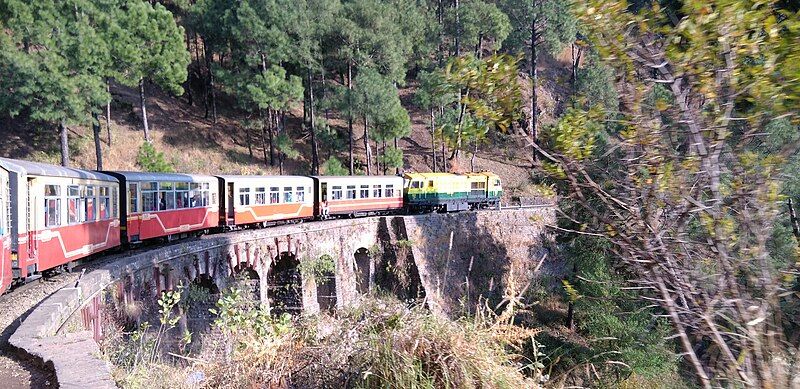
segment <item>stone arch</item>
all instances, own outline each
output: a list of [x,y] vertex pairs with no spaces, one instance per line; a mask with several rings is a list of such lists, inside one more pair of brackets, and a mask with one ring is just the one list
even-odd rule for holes
[[371,260],[369,250],[366,248],[361,247],[355,251],[354,255],[356,287],[358,293],[365,294],[369,292],[371,283]]
[[[334,268],[331,272],[326,266],[324,271],[315,271],[314,276],[316,288],[317,301],[321,310],[333,311],[337,306],[336,273]],[[334,264],[334,259],[328,254],[319,257],[318,261],[329,261],[330,264]]]
[[300,269],[300,263],[296,256],[293,252],[282,252],[275,259],[273,264],[269,270],[267,277],[267,295],[272,313],[277,316],[286,313],[293,315],[299,315],[302,311],[303,304],[302,303],[303,296],[302,291],[302,279]]
[[196,278],[192,282],[192,284],[207,291],[211,295],[218,295],[220,292],[219,288],[214,280],[210,275],[206,274],[198,274]]
[[235,267],[233,272],[238,286],[243,289],[247,296],[249,296],[255,301],[260,301],[261,297],[261,287],[260,276],[254,268],[247,266],[247,263],[241,263]]

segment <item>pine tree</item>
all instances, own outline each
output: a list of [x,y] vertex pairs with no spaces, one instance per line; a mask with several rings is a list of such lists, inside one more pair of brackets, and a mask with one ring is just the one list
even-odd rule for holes
[[537,64],[541,49],[552,54],[559,52],[565,45],[574,41],[577,32],[576,28],[577,22],[570,9],[570,2],[558,0],[504,0],[500,2],[500,7],[510,19],[512,27],[511,32],[503,47],[512,52],[524,52],[528,59],[528,72],[530,84],[530,115],[528,123],[528,130],[533,142],[538,142],[539,132],[537,105],[538,93],[536,89],[538,82]]
[[97,28],[97,21],[101,16],[90,1],[75,0],[70,2],[50,1],[39,1],[28,4],[20,2],[7,2],[0,14],[0,29],[6,31],[0,38],[0,107],[11,116],[25,114],[29,120],[45,122],[57,126],[60,142],[62,166],[69,166],[68,125],[90,123],[93,109],[109,98],[100,75],[108,58],[108,48]]
[[147,84],[151,82],[173,94],[180,96],[183,92],[182,84],[186,81],[188,74],[187,67],[191,58],[183,42],[184,33],[183,28],[177,25],[171,12],[159,3],[154,5],[138,0],[128,0],[121,7],[116,9],[117,28],[112,36],[111,45],[113,57],[116,62],[114,76],[119,82],[130,87],[138,87],[144,137],[146,141],[151,142],[149,121],[146,110]]

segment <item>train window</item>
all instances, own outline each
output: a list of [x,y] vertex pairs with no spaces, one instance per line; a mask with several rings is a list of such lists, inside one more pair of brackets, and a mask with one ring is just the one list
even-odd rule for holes
[[390,197],[388,198],[395,197],[393,185],[386,185],[385,190],[385,196],[383,197]]
[[95,186],[87,186],[86,189],[84,198],[82,200],[84,208],[83,214],[84,218],[82,221],[95,221],[95,206],[96,202],[95,193]]
[[264,187],[258,187],[256,188],[255,189],[255,205],[265,205],[266,203],[266,188]]
[[434,186],[434,182],[433,180],[429,180],[428,182],[428,186],[429,188],[433,188]]
[[153,212],[158,210],[159,202],[159,198],[157,190],[157,183],[153,182],[145,182],[141,184],[142,208],[142,212]]
[[348,185],[347,187],[346,198],[349,199],[355,199],[356,197],[356,192],[355,185]]
[[250,205],[250,188],[240,188],[239,191],[239,201],[240,205]]
[[202,191],[200,183],[189,183],[189,202],[187,206],[191,208],[198,207],[202,206]]
[[175,182],[175,190],[176,208],[189,208],[189,182]]
[[161,211],[166,210],[170,210],[175,209],[175,200],[174,183],[170,182],[159,182],[158,210]]
[[138,203],[139,199],[138,194],[138,183],[128,183],[128,202],[127,207],[128,214],[130,214],[138,212]]
[[380,185],[373,185],[373,196],[371,197],[378,198],[383,196],[381,196],[382,190],[382,186]]
[[80,186],[68,186],[67,189],[68,214],[68,218],[67,222],[70,224],[78,223],[80,220]]
[[494,184],[495,186],[499,186],[501,185],[501,181],[500,179],[496,179]]
[[98,188],[99,190],[99,195],[98,212],[99,220],[106,220],[110,218],[110,198],[109,187],[102,186]]
[[279,187],[270,187],[270,204],[276,204],[280,202]]
[[45,227],[51,227],[60,225],[60,186],[54,185],[45,185]]
[[296,187],[296,201],[301,203],[305,201],[305,187]]
[[331,199],[334,200],[340,200],[342,197],[342,187],[340,186],[333,186],[332,188],[331,195]]
[[416,189],[418,189],[422,187],[422,182],[420,181],[412,181],[411,186],[411,188]]
[[359,194],[360,198],[369,198],[369,185],[361,185],[360,188],[360,192]]
[[292,203],[293,201],[293,191],[292,193],[293,188],[291,187],[285,187],[283,188],[284,192],[283,195],[284,203]]

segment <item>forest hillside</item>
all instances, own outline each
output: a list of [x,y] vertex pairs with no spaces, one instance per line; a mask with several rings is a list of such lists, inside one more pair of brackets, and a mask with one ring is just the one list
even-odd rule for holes
[[[0,0],[0,155],[87,168],[244,174],[394,174],[404,171],[464,172],[490,170],[504,178],[505,202],[543,192],[558,193],[558,224],[547,226],[556,238],[544,257],[561,269],[519,289],[499,306],[465,312],[442,337],[433,335],[424,309],[405,332],[421,333],[432,347],[420,356],[415,342],[399,356],[387,347],[381,376],[362,365],[354,367],[367,387],[493,387],[542,386],[565,387],[797,387],[800,380],[800,225],[795,204],[800,200],[800,3],[787,0],[63,0]],[[288,324],[261,311],[244,310],[276,337],[257,337],[261,343],[276,340]],[[488,357],[472,348],[458,360],[451,351],[465,344],[492,351]],[[525,343],[512,346],[502,340],[524,333]],[[483,331],[488,318],[501,318],[505,324]],[[413,373],[394,375],[399,358]],[[497,370],[506,385],[485,374]],[[231,369],[256,366],[249,359]]]

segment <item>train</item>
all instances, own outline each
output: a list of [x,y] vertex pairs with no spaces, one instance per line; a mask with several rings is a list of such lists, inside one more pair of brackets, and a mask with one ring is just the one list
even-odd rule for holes
[[335,218],[434,212],[453,212],[497,206],[503,193],[500,177],[490,172],[460,174],[444,173],[408,173],[396,176],[209,175],[123,171],[92,171],[0,157],[0,240],[2,244],[0,255],[0,294],[13,286],[38,278],[45,272],[57,269],[68,269],[78,261],[114,250],[125,250],[142,243],[183,238],[194,235]]

